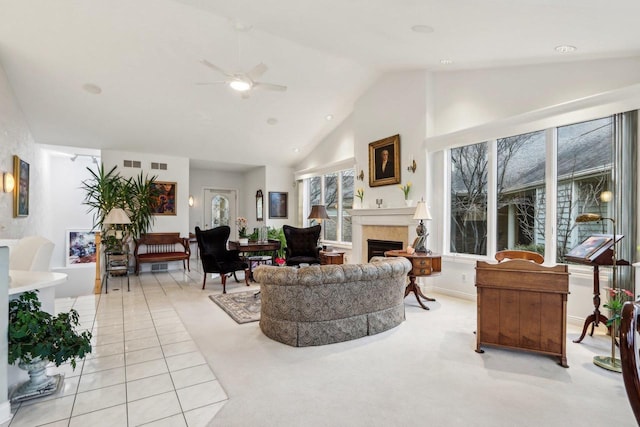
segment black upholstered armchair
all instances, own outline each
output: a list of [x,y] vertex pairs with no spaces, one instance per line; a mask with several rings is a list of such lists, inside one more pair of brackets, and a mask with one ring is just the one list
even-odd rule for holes
[[241,259],[237,250],[227,250],[226,243],[230,234],[230,227],[226,226],[222,226],[207,230],[202,230],[198,227],[195,228],[197,241],[200,253],[200,257],[204,272],[203,285],[202,289],[205,288],[207,273],[220,273],[223,289],[223,293],[226,293],[226,278],[232,274],[237,283],[236,271],[245,271],[245,282],[249,287],[249,281],[248,264]]
[[286,265],[291,266],[295,266],[302,263],[313,264],[321,264],[320,259],[318,241],[322,227],[318,225],[306,228],[300,228],[284,225],[283,230],[286,241]]

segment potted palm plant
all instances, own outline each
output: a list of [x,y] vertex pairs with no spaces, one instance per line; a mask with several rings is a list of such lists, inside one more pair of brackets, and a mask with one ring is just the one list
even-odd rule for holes
[[61,376],[46,376],[46,367],[51,362],[58,366],[69,361],[72,367],[76,368],[76,359],[85,357],[92,349],[90,342],[92,335],[89,331],[77,332],[76,328],[80,322],[78,312],[72,309],[67,313],[59,313],[56,317],[41,310],[41,303],[38,298],[35,290],[22,293],[17,299],[9,301],[8,354],[8,362],[12,364],[18,361],[18,366],[29,372],[30,380],[17,387],[12,394],[11,400],[15,402],[34,397],[50,394],[56,391],[61,381]]

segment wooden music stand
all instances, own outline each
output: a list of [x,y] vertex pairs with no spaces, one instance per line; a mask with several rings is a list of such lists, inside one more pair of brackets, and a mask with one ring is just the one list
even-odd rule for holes
[[[584,324],[581,336],[572,342],[580,343],[584,338],[590,324],[592,329],[588,335],[592,336],[595,328],[601,322],[606,324],[608,318],[601,313],[599,309],[600,305],[599,266],[613,266],[614,254],[614,250],[613,246],[625,236],[616,234],[615,242],[612,234],[596,234],[589,237],[579,245],[574,248],[566,254],[565,259],[575,263],[593,266],[594,271],[593,278],[593,296],[594,312],[587,317]],[[615,265],[629,265],[628,261],[616,259]]]

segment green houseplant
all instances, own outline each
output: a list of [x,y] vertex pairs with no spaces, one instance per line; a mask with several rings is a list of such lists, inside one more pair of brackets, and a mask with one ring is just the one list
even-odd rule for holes
[[37,296],[37,291],[29,291],[23,293],[16,299],[9,301],[8,354],[8,361],[11,365],[17,361],[19,367],[29,372],[30,380],[19,386],[14,393],[13,401],[23,396],[44,395],[55,392],[60,377],[46,375],[46,367],[49,362],[53,362],[57,367],[68,361],[75,370],[77,358],[84,358],[92,349],[90,342],[92,334],[86,330],[80,333],[76,331],[79,321],[79,314],[73,309],[66,313],[59,313],[56,317],[41,310],[41,303]]
[[156,195],[155,185],[156,177],[143,176],[142,171],[137,177],[125,178],[116,171],[117,165],[107,172],[102,164],[96,171],[87,167],[92,177],[82,182],[82,187],[86,193],[84,202],[89,208],[88,212],[93,212],[94,218],[94,227],[103,232],[107,246],[118,243],[109,240],[104,224],[105,217],[114,208],[121,208],[126,212],[131,221],[126,230],[127,237],[137,238],[148,231],[153,223],[153,202]]

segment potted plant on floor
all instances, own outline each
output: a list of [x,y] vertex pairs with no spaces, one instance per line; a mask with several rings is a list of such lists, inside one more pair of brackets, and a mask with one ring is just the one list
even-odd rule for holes
[[56,391],[62,378],[58,376],[46,376],[46,367],[51,362],[58,366],[70,360],[71,367],[75,369],[77,358],[83,358],[92,350],[90,342],[92,335],[89,331],[77,332],[76,328],[79,323],[79,316],[76,310],[71,310],[67,313],[59,313],[56,317],[41,310],[41,303],[38,298],[35,290],[22,293],[17,299],[9,301],[8,354],[8,361],[11,365],[17,361],[20,368],[28,371],[30,380],[22,384],[13,391],[11,401],[19,401],[34,397],[50,394]]

